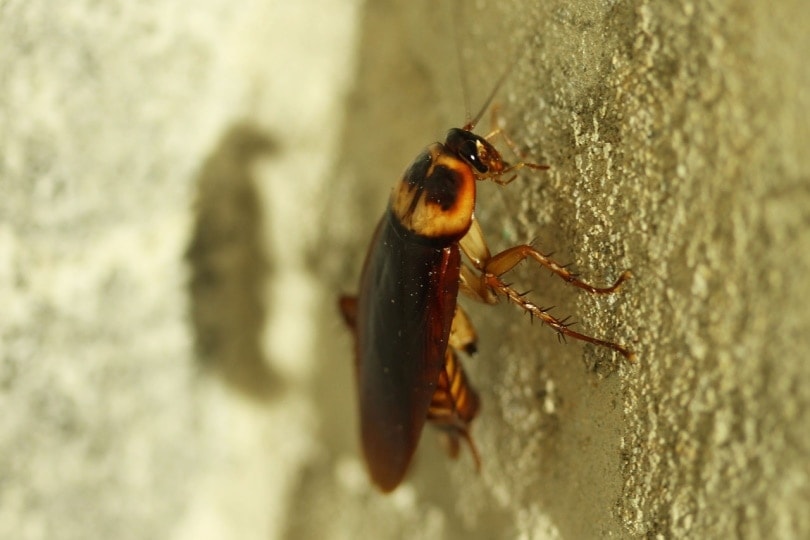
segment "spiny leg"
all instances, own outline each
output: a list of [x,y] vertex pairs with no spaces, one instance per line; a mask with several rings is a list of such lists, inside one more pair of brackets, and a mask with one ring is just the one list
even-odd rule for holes
[[621,354],[630,362],[635,361],[635,354],[624,346],[608,341],[589,336],[570,329],[571,323],[558,319],[527,299],[523,294],[519,293],[500,279],[496,274],[484,273],[482,277],[486,284],[504,295],[511,301],[529,313],[531,317],[536,317],[556,331],[559,335],[569,337],[611,349]]
[[525,259],[532,258],[568,283],[594,294],[607,294],[615,292],[624,282],[632,277],[631,271],[625,270],[613,284],[607,287],[596,287],[581,280],[564,266],[543,254],[531,245],[525,244],[507,249],[490,258],[484,265],[483,271],[499,276],[504,274]]
[[459,291],[477,301],[488,304],[497,304],[498,298],[494,293],[481,279],[480,275],[466,264],[462,264],[460,270],[459,287]]
[[514,172],[525,167],[535,170],[546,170],[550,166],[528,162],[519,162],[514,164],[510,164],[504,163],[507,167],[501,171],[484,177],[502,186],[509,184],[516,178],[516,174],[504,178],[504,175]]
[[430,405],[427,418],[432,423],[445,434],[449,443],[449,453],[451,457],[456,458],[459,450],[459,437],[467,442],[476,466],[476,470],[480,471],[480,456],[476,446],[469,432],[470,424],[477,414],[479,406],[479,399],[476,392],[470,385],[452,347],[448,347],[445,357],[445,364],[440,374],[438,384]]
[[491,256],[478,221],[474,219],[468,232],[460,241],[460,247],[473,265],[479,271],[501,276],[525,259],[532,258],[568,283],[594,294],[607,294],[615,292],[626,281],[631,278],[633,273],[626,269],[613,284],[607,287],[596,287],[581,280],[564,266],[545,255],[529,244],[520,245],[505,250],[493,256]]
[[634,353],[622,345],[588,336],[570,329],[571,323],[555,318],[545,310],[527,300],[524,294],[519,293],[499,278],[525,258],[531,257],[567,282],[594,294],[608,294],[616,291],[622,283],[631,277],[631,272],[624,271],[613,285],[603,288],[595,287],[580,280],[563,266],[543,255],[530,245],[516,246],[491,257],[479,224],[474,219],[471,228],[459,243],[462,250],[473,265],[481,273],[478,277],[468,266],[462,266],[461,279],[461,290],[471,292],[473,297],[492,304],[490,291],[503,294],[511,301],[554,329],[558,334],[609,348],[618,352],[630,361],[635,359]]

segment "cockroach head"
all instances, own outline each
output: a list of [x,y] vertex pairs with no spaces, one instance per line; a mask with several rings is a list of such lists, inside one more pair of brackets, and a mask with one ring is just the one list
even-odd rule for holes
[[484,138],[468,130],[459,128],[453,128],[448,131],[445,142],[445,146],[449,152],[455,155],[471,166],[476,172],[476,177],[485,178],[497,175],[510,165],[502,159],[499,152]]

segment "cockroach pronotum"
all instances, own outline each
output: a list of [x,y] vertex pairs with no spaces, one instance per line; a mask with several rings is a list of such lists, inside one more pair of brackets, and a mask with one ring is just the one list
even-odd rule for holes
[[497,303],[499,294],[555,330],[558,334],[612,349],[632,361],[635,355],[624,346],[577,332],[504,282],[502,276],[525,259],[531,258],[570,284],[597,295],[615,292],[632,274],[625,270],[611,286],[599,288],[588,284],[531,245],[518,245],[491,256],[474,213],[477,180],[489,180],[504,186],[514,179],[513,173],[522,168],[541,170],[549,167],[529,162],[507,163],[489,141],[499,135],[512,145],[500,128],[483,137],[472,132],[503,81],[502,77],[478,114],[462,128],[449,129],[444,143],[434,142],[419,154],[393,189],[388,206],[373,235],[362,273],[357,297],[342,296],[338,305],[355,338],[355,367],[359,396],[362,450],[373,482],[384,492],[390,492],[402,482],[427,420],[446,434],[451,457],[457,457],[461,438],[466,441],[478,469],[481,459],[468,429],[479,408],[478,396],[468,382],[456,352],[475,353],[477,336],[465,312],[456,304],[459,290],[484,303]]

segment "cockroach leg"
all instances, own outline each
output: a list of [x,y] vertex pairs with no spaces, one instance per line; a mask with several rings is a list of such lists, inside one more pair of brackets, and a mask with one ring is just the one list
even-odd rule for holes
[[449,336],[448,345],[454,349],[463,351],[471,355],[477,351],[477,334],[471,321],[461,307],[457,304]]
[[516,173],[505,178],[503,177],[508,174],[516,171],[525,167],[535,170],[545,170],[549,168],[549,166],[528,162],[517,162],[519,163],[512,164],[508,166],[502,171],[496,174],[489,176],[488,179],[501,186],[504,186],[512,182],[517,177]]
[[635,361],[635,354],[624,346],[608,341],[595,338],[569,329],[572,324],[556,318],[543,309],[531,302],[523,295],[519,293],[502,281],[500,277],[494,274],[486,272],[482,276],[482,280],[490,287],[504,295],[511,301],[552,328],[560,335],[564,337],[569,337],[611,349],[621,354],[630,362]]
[[[526,155],[521,151],[513,140],[508,134],[505,129],[499,126],[499,106],[493,106],[491,113],[491,121],[492,131],[483,138],[491,143],[494,138],[500,136],[516,157],[522,160]],[[511,165],[505,162],[506,167],[502,170],[495,172],[488,178],[500,185],[506,185],[516,178],[515,174],[504,179],[504,175],[515,172],[523,168],[529,168],[535,170],[545,170],[550,169],[548,165],[522,161]]]
[[[512,269],[524,259],[531,258],[550,270],[568,283],[594,294],[607,294],[615,292],[626,281],[632,277],[631,271],[625,270],[613,284],[607,287],[596,287],[581,280],[564,266],[545,255],[529,244],[515,246],[493,256],[490,253],[477,220],[473,220],[472,225],[466,235],[460,240],[459,245],[466,256],[477,270],[500,276]],[[470,288],[476,288],[472,284]]]
[[339,299],[339,307],[345,323],[351,329],[355,331],[357,319],[357,296],[341,296]]
[[490,292],[500,293],[529,313],[554,329],[558,334],[609,348],[618,352],[632,362],[636,356],[628,349],[621,345],[585,335],[570,329],[571,323],[556,318],[543,309],[529,301],[524,294],[518,292],[502,280],[501,276],[513,268],[524,259],[531,258],[550,270],[568,283],[594,294],[607,294],[615,292],[632,274],[625,270],[612,285],[607,287],[595,287],[579,279],[567,269],[530,245],[515,246],[493,256],[489,252],[480,227],[474,219],[470,230],[459,242],[461,249],[480,274],[476,275],[474,271],[468,268],[461,273],[463,289],[473,290],[475,298],[491,298]]
[[462,264],[460,269],[459,286],[459,291],[465,294],[471,298],[477,301],[488,304],[494,304],[498,301],[497,297],[492,290],[485,285],[478,274],[466,264]]
[[451,457],[457,457],[460,437],[467,442],[476,465],[476,469],[480,471],[480,457],[476,446],[469,432],[469,425],[476,416],[479,408],[479,399],[477,394],[469,384],[453,347],[448,347],[445,356],[445,364],[440,374],[439,380],[429,408],[427,419],[446,435],[449,444],[448,451]]
[[500,106],[497,104],[492,106],[490,114],[490,121],[491,131],[484,138],[491,143],[495,137],[499,136],[503,139],[514,155],[521,159],[525,158],[525,154],[519,150],[517,146],[512,139],[507,133],[505,129],[500,124]]
[[465,255],[477,270],[482,270],[485,264],[491,257],[489,249],[487,245],[481,228],[477,220],[473,218],[469,229],[459,242],[459,246]]
[[596,287],[581,280],[564,266],[545,255],[541,253],[531,245],[525,244],[510,248],[490,258],[481,269],[486,272],[498,276],[502,275],[510,270],[524,259],[531,258],[554,273],[568,283],[594,294],[607,294],[615,292],[624,282],[632,277],[631,271],[625,270],[613,284],[607,287]]

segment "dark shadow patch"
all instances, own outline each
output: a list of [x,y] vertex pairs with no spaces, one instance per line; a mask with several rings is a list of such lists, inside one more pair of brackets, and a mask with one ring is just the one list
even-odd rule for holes
[[191,313],[198,361],[206,371],[219,377],[236,390],[254,399],[265,400],[277,392],[279,381],[266,362],[261,344],[261,337],[267,316],[263,301],[265,279],[271,268],[264,249],[262,208],[252,172],[256,159],[274,152],[277,146],[267,135],[251,125],[236,125],[229,129],[204,164],[197,179],[194,232],[186,255],[191,271],[189,286]]

